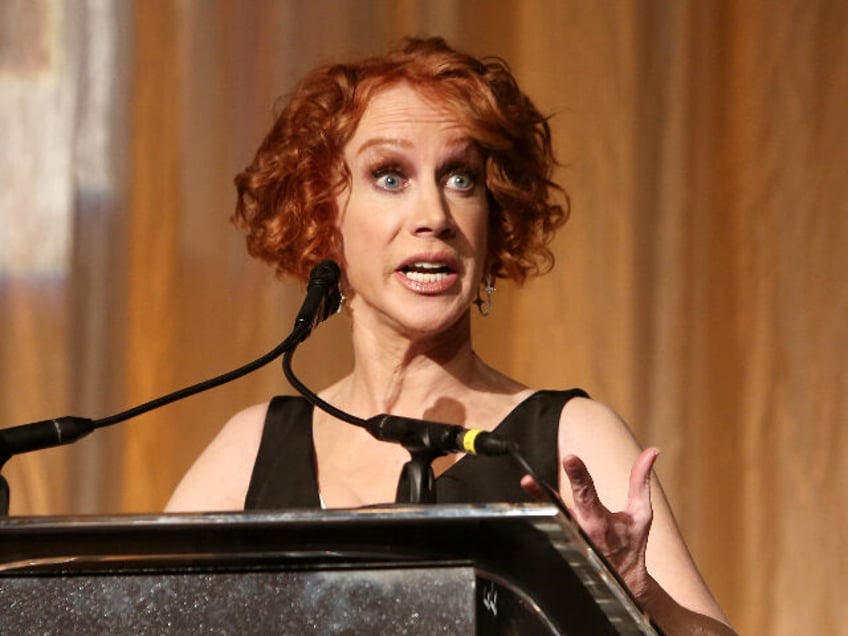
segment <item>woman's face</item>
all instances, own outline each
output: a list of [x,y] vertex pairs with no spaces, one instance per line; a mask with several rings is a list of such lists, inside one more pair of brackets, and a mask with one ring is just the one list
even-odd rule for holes
[[431,104],[406,83],[383,90],[372,98],[353,136],[344,149],[344,159],[350,171],[351,185],[338,198],[339,216],[347,282],[352,295],[350,306],[357,324],[373,323],[386,324],[406,335],[432,335],[448,329],[467,313],[482,277],[487,245],[488,209],[484,183],[484,165],[480,151],[450,111]]

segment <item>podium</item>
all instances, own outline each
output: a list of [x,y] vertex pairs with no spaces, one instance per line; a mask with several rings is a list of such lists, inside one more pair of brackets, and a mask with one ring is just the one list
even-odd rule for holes
[[10,518],[0,520],[0,633],[5,634],[354,634],[580,634],[656,634],[656,630],[584,541],[578,530],[552,506],[537,504],[485,504],[477,505],[386,506],[361,509],[147,516]]

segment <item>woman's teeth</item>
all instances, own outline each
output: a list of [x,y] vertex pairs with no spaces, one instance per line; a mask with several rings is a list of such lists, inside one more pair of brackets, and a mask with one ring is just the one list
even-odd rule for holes
[[412,264],[403,268],[403,274],[409,279],[418,283],[430,283],[442,280],[450,274],[450,268],[442,264],[421,262]]
[[404,275],[412,281],[420,283],[429,283],[444,279],[448,276],[448,272],[446,271],[427,272],[413,271],[404,271]]

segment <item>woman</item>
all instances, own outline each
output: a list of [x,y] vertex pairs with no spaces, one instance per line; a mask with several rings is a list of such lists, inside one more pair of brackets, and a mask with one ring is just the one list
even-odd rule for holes
[[[515,439],[545,479],[557,484],[579,523],[617,569],[630,589],[666,633],[733,633],[699,575],[680,536],[662,491],[650,476],[657,449],[640,450],[625,424],[611,410],[574,392],[533,391],[485,364],[472,350],[470,330],[471,306],[489,310],[495,278],[523,279],[551,267],[552,256],[545,246],[567,218],[567,208],[551,201],[558,189],[550,180],[553,162],[548,125],[499,60],[480,61],[452,50],[441,39],[409,39],[399,49],[357,64],[320,67],[301,82],[248,168],[236,178],[239,195],[235,221],[247,231],[249,252],[275,266],[278,273],[305,280],[315,263],[329,257],[342,264],[345,306],[351,317],[355,364],[350,374],[320,394],[325,401],[363,419],[383,412],[493,430]],[[402,447],[377,441],[365,432],[291,397],[256,406],[234,416],[186,475],[170,501],[168,510],[212,510],[296,506],[351,507],[393,501],[399,473],[408,456]],[[434,463],[439,501],[518,501],[539,493],[536,483],[497,462],[447,456]],[[631,490],[625,501],[619,495],[627,481]]]

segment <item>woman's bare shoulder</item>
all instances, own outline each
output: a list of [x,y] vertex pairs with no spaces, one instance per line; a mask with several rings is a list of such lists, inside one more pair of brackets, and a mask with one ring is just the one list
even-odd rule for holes
[[628,425],[620,415],[606,404],[587,397],[575,397],[568,401],[563,408],[560,419],[560,435],[581,444],[606,443],[617,440],[628,443],[636,443]]
[[269,403],[265,402],[247,408],[233,415],[185,474],[166,506],[166,511],[173,512],[239,510],[243,509],[244,501],[261,439]]

